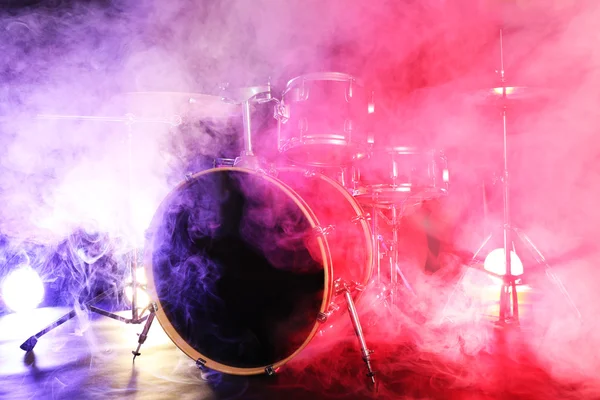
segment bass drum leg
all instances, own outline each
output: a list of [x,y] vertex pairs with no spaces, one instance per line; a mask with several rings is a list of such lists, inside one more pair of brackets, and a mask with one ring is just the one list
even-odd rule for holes
[[[334,282],[334,297],[328,311],[320,316],[320,322],[324,323],[344,302],[360,348],[362,357],[367,369],[367,376],[375,386],[375,375],[371,362],[372,351],[368,348],[355,304],[371,278],[373,267],[373,249],[372,236],[368,219],[360,206],[344,187],[335,180],[322,174],[294,168],[283,168],[278,171],[278,178],[291,187],[308,205],[314,212],[320,226],[319,232],[327,242],[332,258]],[[328,333],[321,331],[322,336]]]

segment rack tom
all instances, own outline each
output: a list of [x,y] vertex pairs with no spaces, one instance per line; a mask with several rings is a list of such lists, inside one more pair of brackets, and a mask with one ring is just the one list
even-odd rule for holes
[[408,201],[417,203],[438,198],[447,194],[449,187],[449,173],[447,160],[443,152],[436,150],[425,150],[414,147],[397,147],[374,149],[367,158],[358,163],[355,168],[353,180],[355,198],[362,203],[375,204],[386,204],[403,203]]
[[315,166],[333,166],[344,165],[365,156],[369,140],[368,127],[368,114],[373,111],[372,99],[358,79],[350,75],[336,72],[325,72],[299,76],[289,81],[282,97],[278,112],[279,125],[278,134],[278,150],[295,164]]

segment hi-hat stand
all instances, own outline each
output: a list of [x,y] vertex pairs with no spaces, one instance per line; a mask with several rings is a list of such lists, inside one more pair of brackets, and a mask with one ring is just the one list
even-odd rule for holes
[[[151,323],[155,310],[151,304],[140,310],[138,306],[137,289],[141,287],[137,280],[138,258],[137,252],[135,249],[126,254],[126,267],[131,275],[131,287],[132,291],[131,306],[131,317],[127,318],[112,312],[104,310],[93,304],[107,297],[119,293],[117,288],[105,291],[82,305],[92,312],[129,324],[140,324],[148,319]],[[133,163],[133,122],[158,123],[166,123],[177,127],[181,122],[181,118],[177,116],[173,120],[157,119],[137,119],[132,115],[127,115],[123,117],[74,116],[54,115],[37,115],[39,120],[76,120],[126,123],[127,129],[128,189],[129,216],[133,207],[132,201]],[[29,338],[20,345],[21,349],[28,352],[32,351],[41,337],[64,323],[77,316],[77,312],[75,308]],[[139,347],[147,337],[142,333],[139,340],[138,350],[134,352],[134,356],[139,354]],[[145,312],[150,311],[149,315],[144,316]]]
[[[500,29],[499,36],[500,58],[500,70],[496,72],[500,75],[500,87],[493,90],[496,95],[501,93],[500,102],[502,113],[503,145],[503,169],[501,179],[503,195],[503,246],[506,271],[502,276],[481,268],[486,274],[502,279],[499,303],[499,314],[496,323],[503,326],[507,325],[520,326],[517,286],[522,284],[521,277],[513,274],[511,252],[516,252],[514,238],[518,239],[528,249],[538,265],[543,267],[547,276],[553,284],[557,286],[560,292],[577,317],[581,318],[580,312],[562,282],[553,272],[546,259],[530,238],[525,233],[513,226],[510,213],[508,150],[507,110],[512,87],[507,86],[504,68],[503,30]],[[474,254],[468,267],[475,267],[479,259],[479,255],[493,237],[493,230],[484,240],[480,247]],[[450,299],[455,293],[457,288],[463,281],[467,271],[465,270],[462,274],[452,293]]]

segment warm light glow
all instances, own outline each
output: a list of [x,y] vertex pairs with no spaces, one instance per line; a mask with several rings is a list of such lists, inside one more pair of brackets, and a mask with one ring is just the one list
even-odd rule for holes
[[515,92],[516,88],[514,87],[495,87],[497,88],[493,88],[494,93],[498,95],[503,95],[505,90],[506,95],[511,95]]
[[[147,278],[145,273],[145,269],[143,267],[139,267],[136,271],[136,280],[138,284],[145,286],[147,283]],[[132,281],[131,276],[127,279],[127,283],[131,283]]]
[[[480,289],[480,300],[483,308],[482,311],[484,315],[497,318],[500,313],[500,295],[502,288],[502,284],[499,283],[495,285],[488,285]],[[526,316],[533,302],[533,289],[527,285],[517,285],[517,296],[519,308],[519,313],[521,317]],[[512,288],[508,288],[509,293],[512,293]]]
[[[503,248],[499,248],[490,252],[486,258],[484,262],[484,269],[490,272],[500,275],[506,275],[506,265],[505,252]],[[523,265],[521,261],[514,251],[510,250],[511,264],[511,272],[513,276],[522,275],[524,270]]]
[[35,309],[43,300],[45,292],[43,283],[37,272],[27,265],[22,265],[10,273],[2,282],[2,297],[7,307],[14,312],[20,312],[29,311]]
[[[136,278],[138,287],[136,293],[136,304],[137,308],[143,308],[147,307],[150,302],[150,299],[145,289],[146,289],[147,279],[144,268],[138,268],[136,271]],[[130,276],[127,281],[127,285],[125,289],[125,295],[129,302],[132,302],[133,293],[132,284],[132,280]]]
[[449,173],[448,169],[444,169],[442,175],[443,182],[448,183],[449,181]]

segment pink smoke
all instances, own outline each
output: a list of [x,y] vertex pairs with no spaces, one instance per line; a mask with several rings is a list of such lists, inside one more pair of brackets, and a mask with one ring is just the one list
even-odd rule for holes
[[[188,171],[176,163],[189,148],[206,158],[214,157],[231,139],[225,135],[212,136],[202,129],[189,133],[186,149],[174,151],[171,142],[179,133],[172,119],[182,112],[180,101],[155,100],[139,111],[115,98],[126,92],[159,91],[218,94],[219,83],[241,86],[264,84],[270,77],[279,92],[288,80],[304,72],[338,70],[360,76],[373,87],[376,97],[376,140],[445,150],[449,160],[451,193],[433,208],[438,227],[431,228],[447,245],[438,260],[447,267],[432,275],[421,272],[423,256],[410,253],[424,246],[421,235],[408,235],[405,268],[417,293],[389,315],[365,295],[359,310],[372,325],[368,330],[369,343],[376,348],[401,348],[409,341],[422,353],[435,354],[438,361],[430,363],[465,387],[479,383],[489,391],[497,381],[485,381],[493,366],[462,370],[475,355],[492,348],[492,334],[471,303],[452,310],[463,318],[454,325],[439,321],[454,281],[442,275],[460,263],[450,252],[474,252],[489,227],[502,221],[497,194],[489,200],[490,212],[483,216],[482,183],[493,193],[492,174],[500,167],[501,123],[499,109],[483,105],[477,91],[498,86],[499,32],[503,27],[504,68],[510,83],[552,90],[544,101],[517,103],[508,111],[513,221],[528,234],[552,263],[584,316],[584,323],[576,323],[552,285],[533,306],[537,311],[523,343],[552,378],[565,381],[586,381],[590,391],[596,387],[599,362],[594,352],[600,341],[593,318],[597,310],[595,251],[581,251],[593,247],[600,219],[595,202],[600,185],[595,138],[600,122],[597,111],[599,56],[595,33],[600,11],[594,2],[542,1],[405,2],[233,1],[218,2],[141,2],[108,10],[96,5],[75,5],[69,12],[53,9],[3,15],[1,48],[6,86],[1,90],[2,157],[0,229],[9,234],[53,244],[74,228],[91,227],[128,240],[133,248],[142,245],[144,232],[161,200]],[[299,367],[320,359],[314,375],[328,368],[331,380],[346,382],[356,378],[341,363],[348,357],[321,359],[343,337],[355,340],[349,335],[326,337],[296,360]],[[162,122],[132,125],[133,157],[128,159],[126,122],[35,119],[36,114],[123,117],[129,112],[138,115],[149,109],[158,109]],[[421,368],[414,351],[379,357],[378,366],[385,377],[409,366]]]

